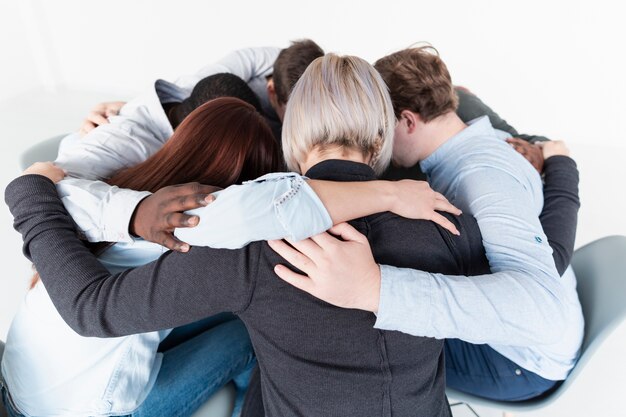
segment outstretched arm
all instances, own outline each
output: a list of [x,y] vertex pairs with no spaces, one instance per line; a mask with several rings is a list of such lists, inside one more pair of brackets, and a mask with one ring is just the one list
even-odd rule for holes
[[[325,231],[335,224],[379,212],[390,211],[405,217],[432,220],[458,235],[457,227],[435,210],[446,211],[457,215],[461,213],[440,194],[432,190],[426,182],[404,180],[398,181],[339,182],[308,180],[296,173],[286,174],[270,174],[242,185],[232,186],[214,194],[216,200],[207,206],[186,213],[199,217],[199,224],[193,228],[178,229],[175,233],[177,238],[192,245],[226,248],[239,248],[253,241],[286,238],[300,240]],[[150,223],[157,219],[147,216],[137,216],[137,222]]]
[[5,190],[5,199],[15,219],[14,226],[24,237],[24,254],[33,261],[52,300],[62,317],[75,331],[84,336],[108,337],[125,335],[179,326],[222,311],[242,311],[247,307],[256,277],[259,246],[250,247],[237,251],[226,251],[198,248],[185,255],[169,251],[156,261],[141,267],[116,274],[109,273],[77,237],[72,222],[57,194],[53,182],[40,175],[25,175],[11,182]]

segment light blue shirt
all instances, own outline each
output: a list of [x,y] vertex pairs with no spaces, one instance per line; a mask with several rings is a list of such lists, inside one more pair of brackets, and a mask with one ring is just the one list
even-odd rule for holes
[[413,270],[382,266],[381,295],[376,328],[396,330],[415,335],[439,338],[457,338],[473,343],[486,343],[503,355],[524,368],[552,380],[564,379],[576,361],[583,334],[583,316],[575,289],[576,285],[571,269],[561,279],[556,269],[549,244],[538,218],[543,206],[542,182],[536,170],[503,140],[508,135],[493,129],[487,116],[474,121],[465,129],[447,141],[421,163],[422,171],[427,174],[432,188],[440,192],[465,213],[473,215],[478,223],[492,274],[472,277],[445,275]]

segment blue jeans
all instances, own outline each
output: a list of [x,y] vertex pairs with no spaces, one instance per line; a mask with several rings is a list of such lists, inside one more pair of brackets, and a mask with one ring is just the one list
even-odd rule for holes
[[557,385],[559,381],[548,380],[534,373],[520,367],[485,344],[472,344],[456,339],[446,339],[444,346],[445,351],[446,385],[459,391],[489,399],[505,401],[521,401],[539,396]]
[[256,362],[250,340],[244,324],[232,315],[221,314],[204,320],[174,329],[170,335],[162,342],[159,349],[164,354],[162,365],[154,385],[146,399],[131,417],[172,416],[190,416],[212,395],[228,382],[234,380],[237,390],[237,399],[233,415],[238,415],[249,380],[249,375]]

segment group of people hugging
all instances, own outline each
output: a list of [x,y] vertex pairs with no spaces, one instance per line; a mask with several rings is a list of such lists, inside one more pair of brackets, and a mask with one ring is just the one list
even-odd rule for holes
[[583,318],[571,267],[579,204],[577,167],[563,142],[519,133],[467,88],[456,86],[436,49],[426,44],[404,49],[369,63],[360,57],[326,53],[312,40],[299,40],[284,49],[268,47],[239,50],[175,82],[158,79],[146,93],[126,103],[102,103],[91,112],[80,131],[65,137],[55,162],[36,163],[8,185],[4,197],[24,242],[23,252],[37,272],[8,332],[0,381],[4,403],[10,416],[189,416],[230,380],[237,389],[233,416],[451,417],[446,387],[491,399],[519,401],[547,394],[566,378],[578,358],[583,332]]

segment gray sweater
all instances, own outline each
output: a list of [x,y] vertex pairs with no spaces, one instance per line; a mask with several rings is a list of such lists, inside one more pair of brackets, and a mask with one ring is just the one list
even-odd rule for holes
[[[442,341],[374,329],[375,316],[368,312],[336,308],[290,286],[274,275],[273,265],[285,262],[262,241],[239,250],[194,248],[187,254],[169,252],[153,263],[118,274],[110,274],[77,238],[70,218],[57,195],[54,185],[44,177],[32,175],[18,178],[7,187],[5,198],[15,218],[15,227],[24,237],[24,252],[35,264],[52,300],[62,316],[75,331],[86,336],[117,336],[179,326],[224,311],[236,312],[247,326],[258,357],[266,416],[450,416],[445,394]],[[449,274],[475,275],[489,272],[476,221],[469,215],[451,219],[461,231],[461,237],[453,236],[431,222],[404,219],[389,213],[380,213],[351,223],[369,238],[376,262]],[[306,175],[312,178],[348,181],[375,179],[372,170],[365,165],[344,161],[325,161],[312,168]]]

